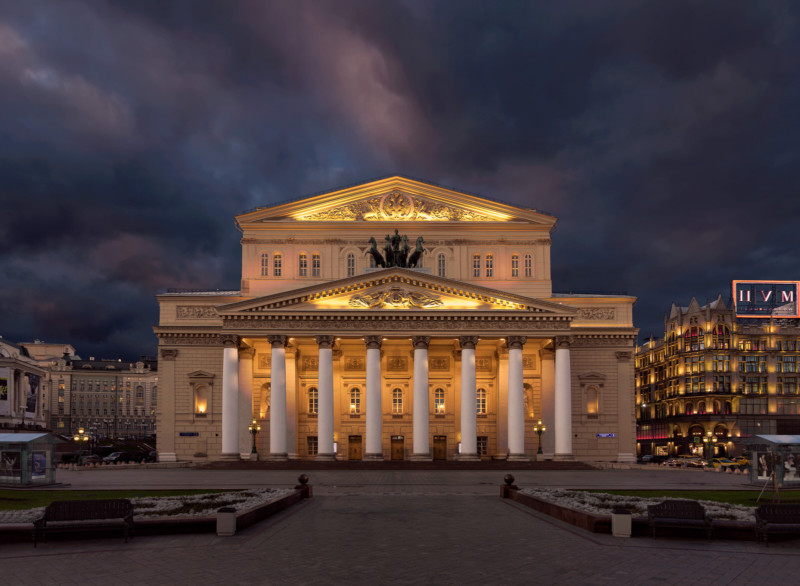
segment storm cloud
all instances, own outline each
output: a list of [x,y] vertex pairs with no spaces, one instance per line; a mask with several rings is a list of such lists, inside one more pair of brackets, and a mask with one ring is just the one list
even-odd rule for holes
[[625,291],[639,298],[634,318],[643,335],[660,334],[668,304],[728,294],[731,279],[800,279],[797,246],[799,201],[800,11],[794,2],[582,1],[551,2],[413,1],[28,1],[0,0],[0,279],[0,334],[13,341],[42,339],[73,344],[82,355],[133,357],[155,353],[156,293],[170,287],[237,289],[240,269],[239,236],[232,218],[242,211],[390,174],[403,174],[553,214],[559,218],[552,251],[555,291]]

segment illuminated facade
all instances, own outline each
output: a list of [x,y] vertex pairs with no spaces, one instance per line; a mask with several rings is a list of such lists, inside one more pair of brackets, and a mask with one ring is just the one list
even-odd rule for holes
[[171,291],[158,296],[161,317],[155,331],[159,340],[158,448],[161,461],[250,458],[252,437],[247,427],[255,420],[262,428],[255,444],[260,458],[371,459],[472,459],[493,457],[523,460],[536,456],[538,437],[532,428],[541,419],[548,428],[541,441],[545,458],[626,461],[634,458],[635,438],[632,297],[621,295],[561,295],[552,293],[550,250],[555,217],[406,178],[391,177],[250,212],[235,218],[242,235],[242,280],[237,291]]
[[762,319],[743,319],[720,297],[702,307],[694,298],[688,307],[672,306],[665,320],[665,338],[646,342],[636,353],[637,448],[640,454],[670,455],[696,453],[708,456],[708,449],[716,455],[739,455],[745,450],[744,439],[756,434],[800,434],[798,382],[800,362],[800,330],[797,319],[780,318]]

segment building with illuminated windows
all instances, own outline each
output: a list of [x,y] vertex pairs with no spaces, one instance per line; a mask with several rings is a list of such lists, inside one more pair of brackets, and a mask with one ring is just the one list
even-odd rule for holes
[[[536,210],[506,204],[405,177],[393,176],[248,212],[235,218],[242,235],[242,274],[240,288],[234,291],[172,290],[158,296],[160,316],[155,332],[159,341],[158,449],[160,461],[260,458],[356,459],[531,459],[537,456],[539,438],[532,428],[540,422],[548,428],[542,437],[542,458],[618,461],[632,461],[635,449],[633,296],[553,293],[549,250],[556,218]],[[254,424],[262,429],[255,437],[249,432]]]
[[758,434],[800,434],[798,382],[800,355],[800,327],[797,319],[768,318],[760,319],[737,318],[735,308],[720,297],[702,306],[693,298],[688,307],[672,306],[665,318],[665,338],[649,340],[636,351],[636,385],[637,449],[639,454],[672,455],[695,453],[707,456],[710,451],[719,456],[740,455],[745,449],[744,440]]

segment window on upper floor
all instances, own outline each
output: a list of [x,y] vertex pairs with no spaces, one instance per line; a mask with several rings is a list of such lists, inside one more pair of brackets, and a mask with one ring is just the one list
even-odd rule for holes
[[318,414],[318,406],[319,398],[318,389],[314,387],[310,387],[308,391],[308,410],[309,414]]
[[282,253],[275,253],[273,256],[273,277],[282,277]]
[[436,388],[434,392],[434,413],[440,415],[445,413],[445,392],[443,388]]
[[532,269],[533,265],[532,262],[532,254],[526,254],[524,258],[524,276],[530,278],[528,277],[532,277]]
[[482,388],[478,388],[476,394],[476,413],[479,415],[485,415],[487,412],[487,394],[486,389]]
[[299,256],[298,271],[299,277],[307,277],[308,263],[307,254],[302,253]]
[[314,253],[312,256],[312,277],[321,277],[321,259],[320,254]]
[[515,278],[519,277],[519,254],[513,254],[511,258],[511,278]]
[[361,412],[361,392],[359,388],[353,387],[350,391],[350,415],[359,415]]
[[488,277],[493,277],[494,267],[494,260],[492,254],[487,254],[485,260],[485,269],[486,267],[485,276]]
[[713,336],[712,343],[714,348],[721,349],[730,349],[730,330],[724,324],[718,324],[713,330]]
[[481,256],[478,254],[473,254],[472,259],[472,277],[480,277],[481,273]]
[[398,415],[403,413],[403,394],[402,389],[398,388],[394,388],[392,392],[392,414]]
[[687,329],[684,335],[684,350],[688,352],[691,351],[703,350],[705,347],[703,329],[695,326]]
[[349,277],[355,276],[355,255],[352,253],[348,253],[346,259],[346,276]]
[[261,276],[269,276],[269,254],[264,252],[261,256]]
[[439,253],[437,256],[437,275],[440,277],[446,277],[446,257],[444,253]]

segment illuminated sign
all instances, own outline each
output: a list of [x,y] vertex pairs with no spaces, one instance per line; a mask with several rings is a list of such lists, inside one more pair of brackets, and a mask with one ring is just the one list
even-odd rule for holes
[[795,318],[800,317],[798,310],[798,293],[800,289],[800,281],[765,281],[737,280],[732,283],[734,303],[737,317],[744,318],[759,318],[772,317]]

